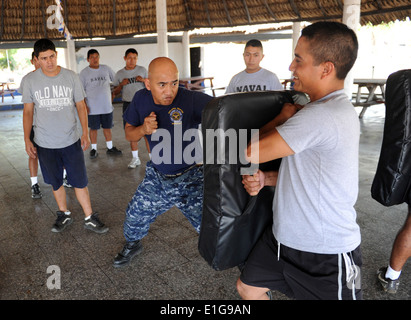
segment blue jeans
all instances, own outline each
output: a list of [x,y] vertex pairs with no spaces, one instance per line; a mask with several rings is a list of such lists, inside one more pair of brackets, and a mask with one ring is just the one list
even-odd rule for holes
[[139,240],[147,235],[150,225],[160,215],[175,206],[179,209],[193,226],[199,233],[201,221],[203,200],[203,167],[197,166],[177,177],[167,177],[152,167],[151,160],[146,165],[145,177],[137,189],[126,210],[126,217],[123,231],[127,242]]

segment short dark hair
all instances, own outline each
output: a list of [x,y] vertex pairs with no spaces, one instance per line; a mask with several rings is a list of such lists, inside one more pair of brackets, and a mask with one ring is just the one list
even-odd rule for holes
[[316,65],[318,65],[323,62],[332,62],[335,66],[337,78],[343,80],[351,69],[356,61],[358,50],[358,41],[355,32],[344,24],[338,22],[320,21],[306,27],[302,30],[301,36],[306,38],[309,41],[310,51]]
[[96,53],[99,54],[99,52],[95,49],[90,49],[89,51],[88,49],[87,58],[88,60],[90,56],[91,55]]
[[129,53],[133,53],[137,55],[138,57],[138,53],[137,50],[133,48],[128,48],[130,49],[127,49],[125,53],[125,58]]
[[252,39],[250,40],[246,43],[246,44],[245,48],[250,47],[248,46],[263,48],[261,41],[256,39]]
[[44,38],[43,39],[37,40],[34,45],[34,56],[38,58],[40,53],[43,52],[50,50],[56,52],[56,49],[54,44],[51,40]]

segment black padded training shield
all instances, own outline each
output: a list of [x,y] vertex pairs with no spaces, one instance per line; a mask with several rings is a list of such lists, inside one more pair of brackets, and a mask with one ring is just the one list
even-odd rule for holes
[[380,203],[386,206],[390,206],[400,204],[405,202],[410,204],[411,184],[411,69],[396,71],[388,77],[386,85],[385,99],[386,111],[383,138],[379,161],[371,189],[371,196]]
[[[198,246],[200,254],[215,270],[222,270],[240,265],[245,262],[249,253],[265,228],[272,223],[272,204],[274,192],[274,187],[264,187],[257,196],[251,197],[246,191],[242,183],[242,169],[251,167],[244,161],[243,154],[252,133],[252,128],[256,131],[278,115],[284,103],[297,103],[303,105],[307,103],[308,99],[304,94],[293,91],[267,91],[265,92],[252,92],[231,94],[219,97],[210,101],[203,111],[202,124],[204,159],[204,195],[203,214]],[[281,159],[258,165],[261,170],[278,170]]]

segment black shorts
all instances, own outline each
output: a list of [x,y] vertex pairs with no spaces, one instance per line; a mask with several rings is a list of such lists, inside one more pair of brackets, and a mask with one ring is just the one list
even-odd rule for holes
[[32,127],[30,135],[30,140],[34,145],[35,146],[36,146],[34,142],[34,131],[33,127]]
[[106,114],[88,115],[88,127],[92,130],[96,130],[100,129],[100,125],[103,129],[111,129],[113,126],[113,112]]
[[[270,226],[262,236],[250,254],[240,277],[241,281],[247,285],[279,291],[291,298],[307,300],[319,299],[324,300],[347,300],[362,299],[361,280],[361,271],[362,260],[360,246],[351,252],[340,254],[318,254],[296,250],[280,244],[280,252],[278,252],[278,245]],[[352,270],[347,278],[347,270]]]

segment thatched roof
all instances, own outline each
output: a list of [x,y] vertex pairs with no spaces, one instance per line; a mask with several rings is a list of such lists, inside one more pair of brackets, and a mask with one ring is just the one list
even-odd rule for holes
[[[300,21],[313,21],[329,19],[341,21],[343,10],[343,0],[167,0],[168,31],[176,31],[189,30],[202,27],[225,27],[269,23]],[[62,4],[64,21],[74,39],[96,37],[114,38],[138,34],[156,33],[156,15],[155,0],[64,0]],[[45,37],[52,39],[63,39],[63,35],[56,30],[47,29],[47,22],[52,14],[47,12],[47,7],[55,4],[55,0],[0,0],[0,41],[30,41]],[[411,0],[362,0],[361,9],[361,24],[371,23],[376,24],[393,21],[397,19],[401,20],[411,16]]]

